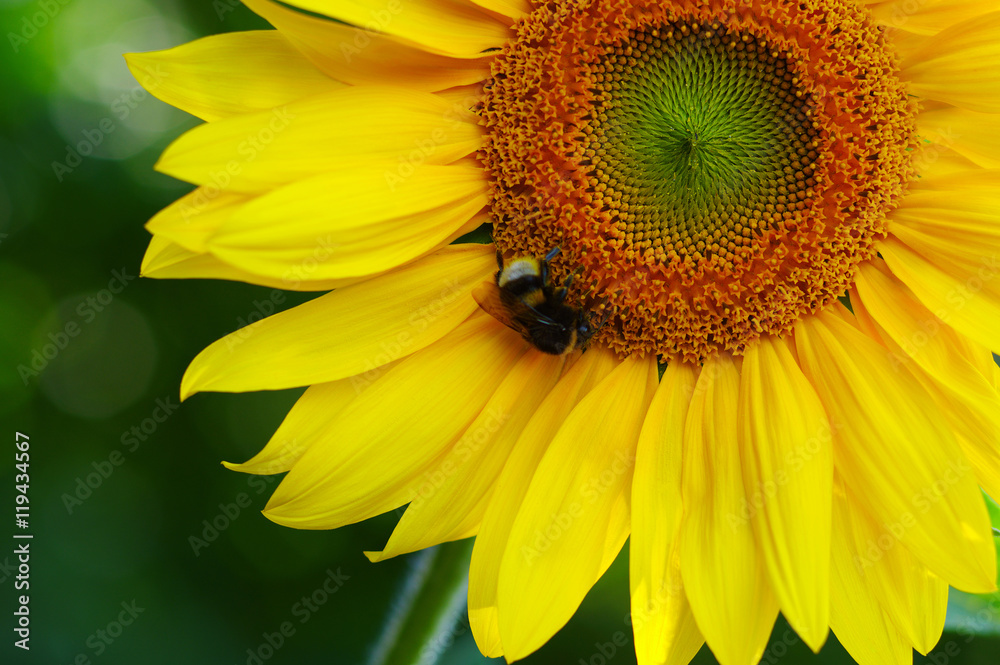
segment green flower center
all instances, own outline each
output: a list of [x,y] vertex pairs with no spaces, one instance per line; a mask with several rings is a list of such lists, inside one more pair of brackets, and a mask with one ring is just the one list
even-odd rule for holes
[[598,107],[604,115],[592,150],[594,163],[605,172],[605,181],[630,203],[633,240],[676,234],[680,247],[690,247],[719,228],[729,235],[736,224],[768,210],[782,210],[805,189],[816,155],[813,147],[816,136],[806,99],[794,86],[785,60],[770,52],[765,44],[750,35],[739,36],[695,24],[677,23],[659,28],[635,32],[595,67],[593,79],[600,93]]
[[851,286],[858,263],[875,257],[888,212],[897,204],[913,174],[911,160],[916,143],[915,105],[899,75],[897,60],[883,32],[857,0],[628,0],[556,0],[538,5],[514,26],[515,36],[494,61],[479,110],[486,133],[480,157],[492,181],[493,240],[505,257],[543,256],[556,245],[562,249],[551,266],[554,282],[576,274],[567,302],[608,321],[594,340],[625,354],[649,354],[698,362],[718,352],[740,353],[763,335],[785,336],[801,318],[830,305]]

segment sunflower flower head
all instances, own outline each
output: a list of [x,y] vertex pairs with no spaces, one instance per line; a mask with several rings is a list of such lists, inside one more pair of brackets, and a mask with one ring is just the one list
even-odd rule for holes
[[[1000,498],[1000,375],[991,353],[1000,316],[1000,15],[987,0],[658,0],[418,0],[381,6],[377,0],[244,0],[278,30],[218,35],[162,53],[129,56],[132,68],[155,65],[167,72],[153,93],[209,121],[170,145],[157,167],[198,187],[151,220],[145,276],[213,277],[326,294],[225,337],[198,354],[185,376],[181,394],[309,386],[262,452],[233,470],[286,474],[264,512],[274,522],[298,528],[334,528],[407,506],[376,561],[474,535],[468,600],[471,627],[482,653],[515,661],[537,650],[567,621],[628,540],[633,631],[639,664],[687,664],[706,642],[722,665],[751,665],[761,659],[778,612],[816,652],[832,631],[859,664],[903,664],[934,647],[943,629],[949,585],[975,593],[995,590],[995,549],[982,492]],[[600,326],[583,353],[543,354],[473,296],[485,281],[523,311],[530,325],[550,326],[539,299],[555,300]],[[499,276],[495,257],[534,284],[530,297]],[[491,229],[492,246],[458,240],[479,227]]]
[[514,42],[496,59],[481,102],[487,134],[482,154],[493,188],[494,239],[505,254],[541,255],[552,246],[563,247],[562,265],[581,265],[591,303],[607,299],[615,323],[604,335],[608,345],[622,354],[639,353],[699,362],[719,351],[738,352],[764,335],[786,334],[799,318],[831,304],[849,288],[856,265],[875,256],[874,240],[885,233],[885,215],[902,194],[911,173],[911,154],[916,146],[915,102],[905,94],[894,55],[871,18],[854,3],[820,0],[792,5],[775,0],[756,12],[741,10],[743,3],[571,2],[541,6],[517,26]]

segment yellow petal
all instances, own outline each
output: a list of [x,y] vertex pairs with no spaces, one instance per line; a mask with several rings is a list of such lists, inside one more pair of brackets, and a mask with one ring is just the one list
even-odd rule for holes
[[695,388],[685,424],[684,440],[683,499],[685,512],[679,537],[682,574],[686,593],[700,630],[721,665],[751,665],[761,659],[778,612],[778,602],[768,580],[766,568],[749,521],[740,518],[748,508],[741,464],[737,415],[740,374],[731,356],[717,355],[706,361]]
[[318,68],[335,79],[354,85],[392,85],[428,91],[435,91],[482,81],[489,77],[491,53],[478,53],[467,55],[440,55],[408,44],[366,27],[357,27],[308,15],[267,0],[246,0],[244,4],[275,26]]
[[481,521],[496,481],[520,433],[557,380],[565,357],[544,354],[533,350],[521,358],[497,389],[481,413],[452,448],[434,465],[417,478],[417,494],[398,523],[383,552],[368,555],[371,560],[377,561],[472,535]]
[[277,31],[245,31],[213,35],[165,51],[127,54],[126,61],[135,78],[151,93],[165,102],[208,121],[236,115],[261,111],[288,104],[301,98],[342,88],[345,84],[334,80],[320,72]]
[[752,524],[766,564],[769,578],[783,613],[791,626],[814,651],[818,652],[827,637],[829,618],[829,563],[833,469],[832,434],[828,417],[819,399],[784,342],[764,337],[760,342],[747,348],[742,367],[739,406],[739,418],[743,457],[743,477],[749,503],[748,514],[741,515]]
[[997,226],[1000,219],[1000,193],[996,192],[1000,185],[1000,169],[978,169],[971,172],[942,175],[934,174],[929,177],[925,174],[919,181],[919,187],[905,196],[889,217],[893,225],[901,225],[927,231],[935,229],[980,234],[994,239],[1000,236]]
[[639,665],[687,665],[704,643],[685,595],[682,581],[677,537],[682,515],[681,486],[683,433],[688,407],[697,379],[697,369],[691,365],[676,361],[668,365],[655,394],[642,428],[638,443],[632,489],[631,537],[629,554],[631,601],[631,620]]
[[853,558],[853,564],[860,572],[862,580],[873,593],[892,623],[916,650],[923,654],[928,653],[938,641],[943,630],[947,606],[948,586],[944,581],[930,573],[906,548],[891,531],[886,530],[873,520],[853,498],[852,494],[848,489],[838,508],[843,514],[838,517],[844,531],[838,535],[845,539]]
[[801,365],[819,395],[834,426],[835,463],[853,496],[891,532],[933,572],[955,586],[976,593],[994,589],[995,556],[986,509],[970,468],[938,406],[927,392],[907,374],[895,371],[884,347],[833,315],[823,312],[800,320],[794,333]]
[[[291,266],[278,278],[258,275],[241,270],[222,261],[211,254],[192,252],[161,236],[154,236],[143,259],[140,276],[158,279],[220,279],[243,282],[286,290],[305,291],[326,291],[355,283],[365,278],[323,279],[313,279],[310,268],[315,261],[306,260],[301,265]],[[271,298],[281,304],[285,296],[272,293]],[[323,253],[318,249],[317,257]]]
[[850,520],[852,512],[861,508],[850,505],[842,491],[834,497],[831,567],[830,625],[838,640],[859,665],[912,665],[912,647],[899,631],[875,594],[874,588],[858,564],[862,553],[854,539],[854,532]]
[[309,446],[321,438],[324,431],[351,402],[399,362],[381,367],[377,376],[351,377],[337,381],[312,386],[298,399],[266,446],[255,456],[243,464],[222,463],[231,470],[252,474],[267,475],[286,472],[295,464]]
[[991,12],[952,26],[929,39],[923,48],[909,55],[902,63],[902,77],[909,81],[908,91],[918,96],[945,102],[971,110],[988,113],[1000,113],[1000,68],[983,65],[1000,60],[1000,12]]
[[1000,117],[993,114],[980,113],[953,106],[944,106],[938,109],[922,112],[918,117],[918,128],[921,135],[937,144],[947,146],[984,168],[1000,168]]
[[406,359],[347,405],[328,427],[322,429],[284,479],[265,508],[264,515],[277,523],[298,528],[328,529],[363,520],[400,506],[416,497],[417,481],[480,413],[495,389],[524,351],[524,344],[512,344],[506,328],[484,313],[477,316],[434,345]]
[[428,257],[387,274],[340,289],[237,330],[206,348],[193,360],[182,381],[182,399],[200,391],[242,392],[312,385],[361,374],[426,347],[444,336],[478,308],[470,292],[496,269],[492,245],[459,245],[445,248]]
[[878,23],[889,28],[900,29],[923,35],[934,35],[955,24],[995,10],[995,3],[991,0],[922,0],[918,3],[911,0],[895,0],[872,5],[872,15]]
[[[924,148],[913,157],[913,167],[920,176],[909,182],[911,193],[922,189],[925,178],[934,177],[939,175],[966,174],[978,170],[980,166],[955,150],[949,143],[924,143]],[[947,141],[946,135],[933,135],[935,140]]]
[[487,179],[480,166],[421,166],[412,171],[407,178],[388,182],[386,175],[396,165],[338,169],[266,194],[236,210],[208,241],[208,248],[223,260],[250,272],[278,277],[315,254],[319,245],[325,248],[324,261],[315,263],[313,278],[336,279],[384,272],[421,256],[471,230],[471,222],[488,202]]
[[912,54],[921,51],[926,44],[931,38],[931,36],[917,34],[906,30],[893,28],[885,31],[887,42],[895,53],[899,56],[900,60],[904,60]]
[[500,568],[498,587],[498,609],[501,640],[507,660],[517,660],[535,651],[569,620],[585,596],[610,563],[627,538],[629,530],[628,500],[638,434],[657,382],[656,359],[628,358],[576,406],[560,427],[537,468],[510,533]]
[[430,93],[375,85],[345,88],[300,100],[265,112],[232,117],[196,127],[170,144],[157,163],[158,170],[185,181],[231,191],[255,192],[298,181],[337,167],[392,162],[396,167],[386,172],[386,178],[406,178],[414,167],[423,164],[448,164],[479,149],[482,133],[471,114]]
[[456,0],[411,0],[386,3],[382,0],[340,0],[333,4],[327,0],[294,0],[288,4],[334,18],[349,24],[368,27],[440,53],[462,55],[471,55],[503,46],[510,36],[510,30],[499,21],[476,9],[474,5]]
[[491,659],[503,655],[500,637],[497,610],[497,583],[502,559],[514,520],[519,511],[533,475],[550,443],[565,419],[581,400],[606,378],[619,363],[613,353],[595,346],[584,354],[560,380],[541,404],[519,438],[499,478],[483,519],[473,550],[469,580],[469,618],[474,637],[481,651]]
[[510,19],[512,23],[520,19],[532,11],[531,3],[526,0],[471,0],[475,5]]
[[982,371],[983,364],[995,365],[989,351],[981,351],[982,364],[970,358],[968,342],[929,311],[908,288],[893,277],[882,262],[861,264],[851,301],[857,314],[870,316],[876,324],[876,331],[890,346],[892,364],[899,370],[905,365],[915,372],[927,389],[944,405],[942,409],[955,433],[960,446],[972,465],[979,482],[991,495],[1000,496],[1000,398],[990,376]]
[[250,201],[254,200],[253,196],[239,193],[227,192],[210,186],[197,188],[161,210],[145,226],[149,232],[172,241],[192,252],[203,253],[208,251],[207,241],[233,214]]
[[947,258],[943,255],[941,244],[936,242],[940,237],[929,238],[909,229],[905,244],[891,235],[879,244],[878,249],[893,273],[912,290],[923,303],[940,319],[960,332],[988,347],[995,344],[996,332],[1000,327],[1000,284],[996,279],[1000,272],[1000,264],[996,256],[972,244],[966,245],[969,252],[981,251],[981,265],[956,265],[953,256]]

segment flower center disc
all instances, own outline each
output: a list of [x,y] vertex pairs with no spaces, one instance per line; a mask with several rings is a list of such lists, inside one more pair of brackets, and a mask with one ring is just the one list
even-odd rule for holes
[[829,304],[850,286],[856,264],[875,255],[874,241],[884,233],[885,216],[901,195],[911,172],[915,108],[898,77],[898,68],[879,28],[850,0],[763,0],[752,13],[742,0],[722,0],[709,6],[694,0],[650,1],[573,0],[542,5],[515,26],[516,37],[495,60],[480,111],[488,133],[481,155],[493,183],[494,240],[505,256],[544,255],[554,246],[562,248],[553,270],[556,279],[579,270],[573,297],[581,307],[612,310],[600,338],[617,351],[697,361],[722,350],[737,353],[763,334],[785,334],[799,318]]

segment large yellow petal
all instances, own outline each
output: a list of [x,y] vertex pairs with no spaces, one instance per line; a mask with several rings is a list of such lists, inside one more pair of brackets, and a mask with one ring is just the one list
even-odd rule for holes
[[872,14],[876,21],[887,28],[900,29],[923,35],[934,35],[955,24],[995,10],[996,6],[992,0],[922,0],[918,2],[911,0],[894,0],[875,4],[871,8]]
[[838,508],[843,514],[838,517],[844,530],[837,535],[845,539],[853,557],[853,564],[860,572],[862,579],[881,605],[892,623],[916,650],[923,654],[928,653],[939,640],[943,630],[947,606],[948,586],[944,581],[930,573],[903,545],[896,534],[885,530],[854,500],[851,492],[846,490]]
[[749,508],[743,478],[737,417],[739,399],[740,373],[730,355],[717,355],[706,361],[698,380],[689,408],[684,435],[683,489],[684,515],[680,536],[681,569],[685,590],[700,630],[721,665],[751,665],[761,659],[778,612],[778,602],[769,582],[763,557],[759,549],[749,520],[741,518]]
[[917,183],[917,187],[901,200],[899,206],[888,215],[892,223],[927,231],[936,229],[946,233],[955,231],[979,234],[999,245],[1000,207],[1000,169],[977,169],[970,172],[949,174],[925,173]]
[[[376,381],[376,377],[351,377],[337,381],[311,386],[296,402],[272,437],[261,451],[249,460],[241,464],[223,462],[224,466],[235,471],[254,474],[267,475],[286,472],[295,464],[309,446],[321,439],[324,432],[345,408]],[[382,367],[378,379],[384,376],[399,361]]]
[[478,226],[473,220],[488,202],[487,180],[481,168],[470,165],[420,166],[398,181],[386,181],[396,164],[386,163],[358,168],[336,168],[327,173],[265,194],[235,211],[207,242],[210,251],[229,263],[253,273],[276,276],[314,256],[319,246],[325,247],[324,261],[315,264],[313,278],[337,279],[384,272],[424,255]]
[[769,578],[784,615],[794,630],[817,653],[827,637],[829,618],[829,580],[831,505],[833,474],[832,433],[828,417],[819,398],[803,374],[786,343],[772,338],[765,338],[747,348],[742,367],[739,403],[740,436],[742,443],[743,477],[749,503],[748,515],[740,515],[752,524],[766,564]]
[[565,358],[531,351],[521,358],[497,389],[481,413],[452,448],[417,480],[417,494],[398,523],[383,552],[369,554],[370,559],[377,561],[472,535],[480,523],[499,475],[519,435],[557,380]]
[[331,170],[332,165],[341,168],[389,161],[397,166],[387,171],[386,178],[404,178],[419,164],[448,164],[476,151],[481,143],[481,131],[470,112],[432,94],[404,88],[374,86],[347,87],[301,100],[264,112],[232,117],[196,127],[173,142],[162,155],[156,167],[167,174],[195,184],[210,185],[223,190],[251,192],[265,190]]
[[831,567],[831,592],[830,626],[840,642],[859,665],[912,665],[912,647],[899,631],[875,593],[875,589],[858,564],[867,544],[855,542],[851,519],[852,513],[862,508],[850,505],[841,487],[834,498]]
[[531,3],[527,0],[471,0],[471,2],[477,6],[509,19],[511,24],[528,14],[532,11]]
[[892,272],[907,285],[936,317],[988,348],[996,345],[997,332],[1000,328],[1000,282],[996,279],[1000,273],[1000,259],[986,248],[972,243],[967,243],[963,249],[969,253],[981,252],[979,264],[969,265],[967,258],[958,257],[963,262],[957,265],[954,255],[946,256],[943,251],[946,240],[939,234],[932,237],[901,226],[891,227],[893,231],[906,234],[905,244],[891,235],[880,243],[877,248]]
[[923,111],[917,118],[919,133],[939,145],[947,146],[982,167],[991,169],[1000,168],[1000,117],[994,114],[980,113],[953,106],[944,106],[933,110]]
[[[193,252],[157,234],[152,238],[142,261],[140,273],[143,277],[159,279],[220,279],[238,281],[286,290],[307,291],[326,291],[358,282],[363,278],[328,279],[312,279],[312,262],[306,261],[302,265],[292,266],[279,277],[268,277],[247,272],[230,265],[211,254]],[[284,296],[278,296],[282,301]]]
[[421,477],[475,419],[526,347],[520,340],[513,340],[505,327],[486,314],[478,315],[432,346],[407,358],[346,406],[330,425],[320,430],[315,441],[306,443],[306,451],[281,482],[263,513],[277,523],[298,528],[329,529],[366,519],[405,504],[416,496]]
[[151,93],[165,102],[208,121],[241,114],[257,112],[289,104],[297,99],[342,88],[345,84],[334,80],[320,72],[277,31],[246,31],[212,35],[165,51],[126,54],[126,61],[135,78]]
[[682,515],[681,485],[683,436],[688,407],[697,380],[698,370],[692,365],[677,361],[668,364],[652,401],[639,438],[632,487],[631,537],[629,554],[631,601],[631,620],[639,665],[686,665],[704,643],[684,592],[677,539]]
[[906,373],[896,372],[883,346],[827,311],[800,320],[794,332],[800,362],[831,418],[834,427],[835,463],[850,491],[881,524],[936,574],[955,586],[971,592],[985,592],[994,589],[995,557],[987,512],[970,467],[938,406],[924,389]]
[[149,232],[170,240],[193,252],[203,253],[208,251],[207,241],[231,216],[243,206],[255,198],[250,195],[234,192],[228,192],[212,186],[196,188],[163,209],[147,222],[146,228]]
[[275,26],[318,68],[335,79],[355,85],[392,85],[428,91],[435,91],[482,81],[488,78],[492,53],[479,53],[468,55],[442,55],[412,46],[377,31],[311,16],[268,0],[245,0],[244,4]]
[[198,391],[241,392],[311,385],[362,374],[428,346],[447,334],[478,308],[470,293],[496,268],[492,245],[461,245],[448,247],[403,268],[335,291],[237,330],[206,348],[191,363],[182,381],[182,399]]
[[499,628],[504,652],[509,661],[520,659],[535,651],[572,617],[582,600],[613,559],[608,550],[618,552],[629,533],[628,503],[639,430],[658,381],[655,358],[639,359],[629,356],[568,415],[539,463],[512,528],[500,568],[498,587]]
[[293,0],[287,4],[335,18],[349,24],[375,29],[438,53],[461,55],[471,55],[502,47],[511,35],[509,28],[486,13],[479,10],[473,4],[456,0],[399,0],[387,2],[383,0]]
[[[967,345],[963,338],[926,308],[909,289],[890,274],[882,262],[861,264],[856,283],[857,297],[851,297],[856,311],[864,308],[878,324],[879,333],[895,344],[890,359],[898,371],[912,362],[931,378],[932,390],[947,390],[939,398],[945,406],[944,411],[957,435],[959,443],[975,469],[977,478],[991,495],[1000,495],[1000,397],[990,379],[969,359]],[[983,359],[990,359],[989,352],[984,352]]]
[[[955,150],[946,143],[925,143],[923,149],[913,156],[913,166],[919,177],[908,182],[911,193],[923,189],[922,185],[928,177],[961,173],[967,174],[977,170],[981,167]],[[935,140],[946,140],[944,135],[935,136]]]
[[550,443],[566,418],[582,399],[604,380],[619,363],[613,353],[595,346],[584,354],[560,380],[541,404],[519,438],[501,473],[483,519],[473,550],[469,581],[469,617],[474,637],[481,651],[491,658],[503,656],[497,610],[497,587],[501,563],[511,530],[535,471]]
[[929,39],[923,48],[907,56],[901,65],[903,78],[909,82],[908,91],[918,96],[945,102],[971,110],[988,113],[1000,113],[1000,68],[992,66],[1000,57],[1000,12],[991,12],[954,25]]

